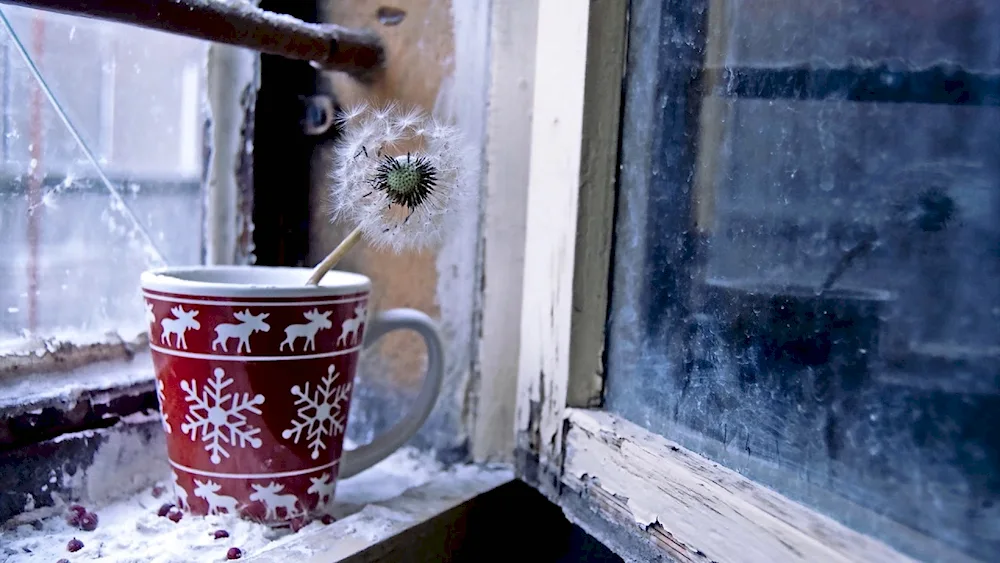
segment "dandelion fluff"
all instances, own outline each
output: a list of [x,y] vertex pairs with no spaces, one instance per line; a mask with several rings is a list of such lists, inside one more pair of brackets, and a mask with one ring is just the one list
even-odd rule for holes
[[469,154],[457,128],[437,121],[416,108],[394,104],[378,107],[362,104],[346,108],[337,116],[343,135],[333,150],[333,163],[329,196],[333,217],[359,228],[361,237],[371,246],[399,252],[406,250],[422,250],[440,244],[447,234],[452,215],[469,202],[471,184]]

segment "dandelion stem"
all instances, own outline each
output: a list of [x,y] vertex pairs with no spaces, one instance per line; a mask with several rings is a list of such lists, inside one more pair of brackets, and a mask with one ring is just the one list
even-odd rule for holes
[[325,275],[329,271],[333,268],[346,253],[361,240],[362,232],[360,227],[356,227],[335,249],[331,252],[314,268],[310,277],[307,281],[307,285],[317,285]]

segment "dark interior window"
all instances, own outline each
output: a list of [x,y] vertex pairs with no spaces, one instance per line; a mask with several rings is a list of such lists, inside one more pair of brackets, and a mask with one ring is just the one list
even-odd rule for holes
[[605,407],[918,558],[928,557],[922,537],[983,560],[1000,560],[1000,34],[1000,4],[992,0],[633,0],[631,10],[608,349]]

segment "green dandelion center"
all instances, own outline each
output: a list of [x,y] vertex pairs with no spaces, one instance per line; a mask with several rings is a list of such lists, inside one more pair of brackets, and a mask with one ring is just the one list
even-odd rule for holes
[[384,192],[392,204],[414,209],[418,207],[426,201],[432,193],[436,185],[437,173],[435,169],[425,157],[408,155],[398,157],[384,156],[375,173],[372,184],[375,189]]

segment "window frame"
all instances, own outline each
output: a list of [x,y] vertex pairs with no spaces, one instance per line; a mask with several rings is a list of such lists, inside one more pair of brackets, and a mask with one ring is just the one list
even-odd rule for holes
[[[514,456],[517,476],[560,505],[571,518],[622,556],[643,560],[718,561],[913,561],[881,541],[848,527],[601,407],[605,341],[619,149],[618,127],[623,102],[620,90],[607,85],[624,83],[629,3],[603,0],[582,3],[569,0],[538,2],[537,30],[545,30],[534,53],[535,92],[531,105],[530,170],[525,197],[526,219],[522,285],[505,285],[493,299],[500,303],[520,302]],[[973,560],[944,544],[856,506],[884,526],[891,526],[929,559]],[[486,219],[514,224],[506,215],[510,203],[486,202]]]
[[[476,370],[479,376],[475,397],[466,398],[472,459],[513,462],[516,476],[560,506],[570,519],[621,555],[648,560],[721,561],[910,560],[877,540],[855,531],[611,413],[602,410],[604,345],[614,221],[622,89],[607,87],[624,81],[629,3],[618,0],[517,0],[516,4],[490,2],[489,104],[484,158],[482,256]],[[444,491],[439,501],[423,504],[415,521],[392,537],[427,523],[438,529],[454,525],[445,514],[497,488],[493,481],[480,490]],[[340,542],[341,553],[328,552],[329,561],[360,554],[393,537],[352,543],[323,532],[268,552],[273,560],[283,560],[303,543],[326,544],[332,538]],[[145,352],[112,342],[108,352],[99,344],[96,360],[77,349],[55,353],[84,355],[67,373],[98,361],[135,368]],[[248,166],[256,160],[243,160],[233,173],[238,190],[251,198],[274,187],[258,183]],[[148,387],[116,388],[117,392],[155,399],[150,368]],[[246,257],[251,254],[251,238],[246,231],[233,238]],[[252,134],[253,105],[244,106],[243,134]],[[297,264],[299,253],[275,252],[277,262]],[[66,359],[44,357],[48,370],[64,364]],[[256,216],[241,206],[245,226]],[[158,433],[159,420],[139,423]],[[927,544],[954,559],[957,553]]]

